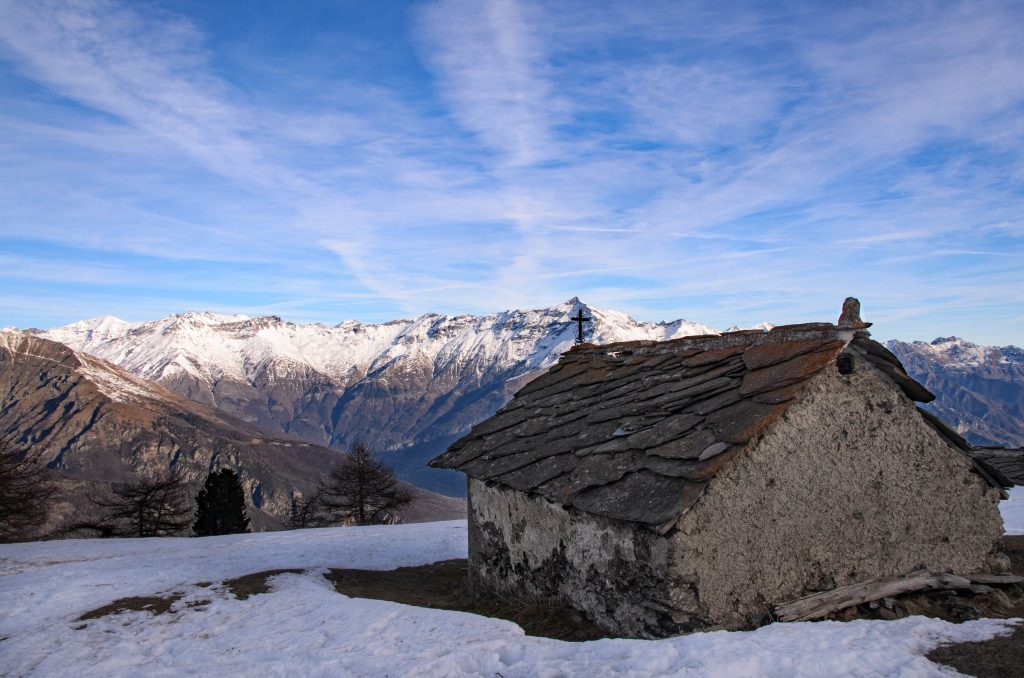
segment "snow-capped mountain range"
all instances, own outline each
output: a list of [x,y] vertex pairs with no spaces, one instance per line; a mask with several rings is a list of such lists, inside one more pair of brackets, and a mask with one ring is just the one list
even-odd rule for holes
[[885,345],[900,358],[909,374],[922,383],[936,395],[937,399],[926,407],[953,426],[973,444],[1015,447],[1024,447],[1024,350],[1015,346],[998,347],[978,345],[957,337],[940,337],[929,343],[920,341],[909,342],[889,341]]
[[914,341],[907,344],[900,342],[889,342],[895,345],[903,345],[911,347],[913,351],[933,361],[939,362],[949,368],[960,369],[967,369],[985,364],[998,365],[1024,365],[1024,349],[1014,346],[993,346],[979,345],[955,336],[937,338],[930,342]]
[[[289,369],[311,370],[338,380],[382,370],[397,362],[412,360],[425,361],[443,369],[448,363],[485,360],[494,368],[545,369],[573,344],[577,326],[567,318],[580,309],[593,319],[593,328],[585,325],[586,339],[594,344],[640,339],[664,340],[698,334],[718,334],[716,330],[702,324],[683,320],[659,323],[639,322],[622,313],[590,308],[575,298],[551,308],[535,310],[517,310],[484,316],[427,314],[412,320],[397,320],[379,324],[345,321],[335,326],[289,323],[276,316],[221,315],[208,312],[188,312],[145,323],[131,323],[109,316],[77,322],[36,334],[117,363],[142,377],[159,381],[186,375],[212,382],[224,378],[253,380],[265,375],[267,363],[276,363],[282,376],[290,376]],[[757,329],[771,329],[771,325],[763,322]]]
[[[361,439],[383,454],[403,478],[430,488],[461,495],[463,479],[457,474],[425,467],[425,462],[503,405],[520,386],[551,365],[573,344],[577,325],[568,319],[580,310],[593,321],[585,325],[585,339],[596,344],[637,339],[664,340],[685,336],[718,333],[712,327],[684,320],[658,323],[640,322],[618,312],[593,308],[575,298],[549,308],[507,311],[484,316],[428,314],[415,319],[372,324],[347,321],[334,326],[285,322],[276,316],[257,317],[188,312],[145,323],[130,323],[107,316],[34,333],[112,362],[142,378],[149,379],[191,399],[214,406],[268,430],[285,432],[308,441],[342,449]],[[891,341],[886,344],[904,363],[909,373],[939,396],[930,407],[975,444],[1024,446],[1024,351],[1016,347],[981,346],[950,336],[928,343]],[[771,330],[770,322],[751,329]]]
[[335,326],[289,323],[275,316],[255,317],[188,312],[145,323],[129,323],[110,317],[82,321],[35,334],[110,361],[140,377],[154,381],[193,400],[212,405],[266,429],[287,432],[312,442],[344,448],[361,439],[386,455],[405,479],[427,486],[459,493],[463,479],[422,465],[429,458],[502,406],[523,383],[551,365],[574,343],[577,325],[568,318],[580,310],[593,321],[585,325],[586,340],[597,343],[642,339],[659,340],[718,332],[703,324],[681,320],[659,323],[639,322],[622,313],[592,308],[575,298],[546,309],[509,311],[485,316],[428,314],[415,319],[372,324],[347,321]]

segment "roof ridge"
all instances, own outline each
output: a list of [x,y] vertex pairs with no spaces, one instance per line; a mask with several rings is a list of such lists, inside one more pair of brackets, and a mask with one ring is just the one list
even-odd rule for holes
[[[663,341],[649,340],[634,340],[600,344],[587,343],[576,345],[562,355],[562,360],[573,360],[579,356],[606,353],[613,351],[628,351],[641,348],[640,353],[657,352],[662,353],[675,352],[696,348],[709,350],[749,345],[769,344],[822,336],[850,341],[856,333],[868,334],[864,329],[857,327],[841,326],[830,323],[801,323],[777,326],[769,330],[741,330],[710,335],[691,335]],[[867,327],[871,323],[862,323]],[[642,349],[654,349],[649,351]]]

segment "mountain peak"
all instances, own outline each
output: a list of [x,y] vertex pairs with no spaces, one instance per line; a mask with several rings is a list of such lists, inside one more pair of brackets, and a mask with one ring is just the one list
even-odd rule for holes
[[207,324],[220,324],[244,321],[251,319],[250,316],[243,314],[223,315],[210,311],[190,311],[179,313],[170,314],[169,318],[185,320]]

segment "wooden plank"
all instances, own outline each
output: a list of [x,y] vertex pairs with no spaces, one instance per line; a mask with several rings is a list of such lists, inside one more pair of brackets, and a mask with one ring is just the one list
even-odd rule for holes
[[990,574],[981,573],[968,575],[967,578],[973,583],[990,585],[994,584],[999,585],[1008,585],[1024,583],[1024,576],[1020,576],[1011,574]]
[[821,618],[836,611],[883,598],[916,591],[932,590],[969,589],[972,584],[970,579],[946,573],[937,575],[923,573],[914,575],[882,578],[840,587],[829,591],[813,594],[776,606],[774,612],[777,619],[781,621],[804,621]]

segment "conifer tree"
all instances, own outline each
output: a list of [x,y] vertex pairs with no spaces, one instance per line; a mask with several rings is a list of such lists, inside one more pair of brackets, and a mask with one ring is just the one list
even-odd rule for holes
[[176,536],[189,526],[191,512],[188,501],[188,489],[179,467],[173,466],[168,472],[153,478],[142,478],[126,483],[116,483],[111,487],[112,496],[101,498],[89,497],[90,501],[100,510],[94,519],[76,523],[68,527],[69,532],[92,531],[106,537],[153,537]]
[[50,511],[56,488],[46,467],[38,453],[17,454],[6,449],[0,439],[0,543],[38,538],[38,529],[45,523]]
[[210,473],[197,497],[197,512],[193,530],[196,536],[206,536],[232,534],[248,532],[249,520],[246,514],[243,491],[239,478],[231,469],[224,468],[217,472]]
[[377,460],[373,452],[363,442],[356,442],[351,451],[345,454],[337,465],[319,485],[316,496],[321,509],[335,522],[360,525],[394,523],[400,521],[400,510],[412,501],[412,496],[398,481],[392,469]]
[[331,517],[324,514],[319,488],[308,498],[300,496],[293,497],[289,520],[286,526],[290,529],[302,529],[327,526],[332,522]]

